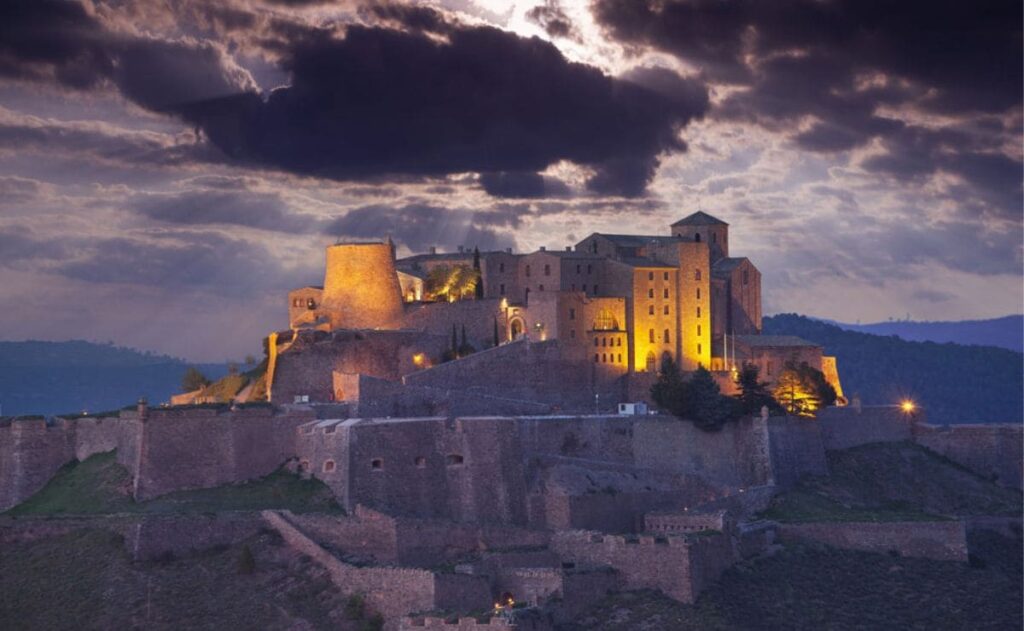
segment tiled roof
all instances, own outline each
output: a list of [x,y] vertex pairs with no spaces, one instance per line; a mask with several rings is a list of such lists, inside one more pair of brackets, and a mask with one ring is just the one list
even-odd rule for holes
[[617,246],[622,247],[640,247],[652,243],[667,243],[685,241],[682,238],[670,236],[642,235],[610,234],[595,233],[595,236],[600,236],[606,238],[611,241]]
[[632,267],[647,268],[669,268],[674,269],[677,267],[666,263],[649,258],[639,257],[622,257],[618,259],[612,259]]
[[698,211],[672,224],[672,226],[687,225],[728,225],[726,222],[722,221],[711,215],[702,211]]
[[726,257],[716,261],[712,266],[712,275],[721,277],[730,275],[742,262],[748,260],[746,257]]

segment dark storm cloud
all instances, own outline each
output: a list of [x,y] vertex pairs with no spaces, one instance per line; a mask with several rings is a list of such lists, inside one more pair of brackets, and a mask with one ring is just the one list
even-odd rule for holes
[[[870,170],[893,175],[929,175],[941,171],[956,174],[972,187],[973,194],[1006,215],[1020,212],[1020,162],[995,150],[981,151],[971,145],[996,132],[994,118],[969,130],[965,118],[1020,110],[1022,92],[1022,4],[1017,0],[990,0],[978,2],[919,0],[893,3],[880,0],[783,0],[779,2],[698,0],[595,0],[593,7],[596,19],[614,37],[627,44],[653,47],[673,54],[699,68],[712,84],[735,86],[715,112],[716,117],[752,121],[773,130],[788,132],[799,147],[816,152],[845,151],[881,137],[886,154],[870,158],[864,165]],[[946,130],[927,128],[895,118],[912,109],[943,114],[960,121],[957,145],[945,140]]]
[[690,84],[687,99],[664,95],[631,82],[613,79],[588,66],[568,62],[551,44],[487,27],[452,27],[443,43],[423,34],[351,25],[344,39],[298,44],[287,65],[292,74],[292,85],[272,92],[266,102],[252,94],[181,108],[182,116],[202,127],[212,142],[237,159],[325,177],[358,179],[382,174],[433,175],[468,172],[537,172],[562,159],[591,167],[596,172],[587,185],[595,191],[631,196],[641,194],[656,169],[660,153],[685,150],[678,131],[707,108],[707,92],[698,82],[676,79],[679,84]]
[[497,173],[484,173],[480,175],[480,182],[484,190],[490,195],[495,197],[516,198],[531,198],[562,197],[570,195],[569,187],[563,182],[555,178],[546,177],[536,173],[520,172],[499,172]]
[[134,206],[135,211],[147,217],[166,223],[185,225],[235,225],[270,231],[297,234],[318,232],[325,222],[319,217],[292,211],[279,193],[241,190],[194,190],[177,194],[141,196]]
[[529,10],[526,14],[527,18],[545,30],[550,36],[563,38],[578,39],[572,22],[558,0],[545,0],[544,3]]
[[404,245],[414,252],[421,252],[432,246],[451,250],[458,246],[478,247],[482,250],[500,249],[517,245],[507,229],[517,221],[515,214],[465,211],[422,204],[409,204],[402,206],[371,205],[354,209],[342,217],[330,223],[324,233],[341,238],[369,238],[378,239],[390,236],[397,244]]

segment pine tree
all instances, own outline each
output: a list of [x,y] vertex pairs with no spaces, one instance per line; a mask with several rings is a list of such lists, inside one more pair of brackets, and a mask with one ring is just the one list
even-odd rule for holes
[[759,382],[759,370],[757,366],[746,362],[738,374],[738,385],[740,389],[740,393],[736,395],[740,412],[744,415],[759,415],[762,407],[767,407],[770,412],[781,412],[782,408],[769,391],[767,382]]
[[456,325],[453,322],[452,326],[451,345],[451,351],[453,355],[457,355],[458,349],[458,342]]
[[193,366],[189,366],[186,370],[182,378],[181,386],[184,392],[191,392],[210,385],[210,381],[203,373]]

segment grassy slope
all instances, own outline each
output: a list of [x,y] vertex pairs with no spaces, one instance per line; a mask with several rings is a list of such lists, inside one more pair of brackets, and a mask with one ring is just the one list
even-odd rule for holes
[[130,476],[124,468],[117,464],[114,452],[94,455],[82,462],[67,465],[41,490],[26,501],[10,510],[8,514],[19,515],[199,512],[210,512],[232,510],[257,510],[271,508],[288,509],[296,512],[311,511],[336,511],[340,510],[328,488],[317,480],[304,480],[284,470],[280,470],[258,480],[208,489],[176,492],[145,502],[135,503],[129,495]]
[[[789,546],[772,556],[744,562],[730,569],[692,605],[683,605],[653,592],[638,592],[615,595],[562,629],[566,631],[631,631],[636,629],[694,631],[738,630],[955,629],[1020,629],[1024,621],[1021,609],[1020,541],[996,536],[984,546],[991,558],[975,564],[987,567],[923,559],[897,558],[873,553],[839,550],[813,545]],[[1017,563],[1006,563],[1005,559],[1017,559]]]
[[922,447],[911,443],[879,443],[828,453],[831,476],[827,478],[807,477],[795,488],[775,498],[765,517],[782,521],[887,521],[935,519],[937,515],[956,516],[981,515],[1020,515],[1022,498],[1020,491],[1001,487]]
[[[344,620],[340,615],[345,599],[316,565],[289,552],[274,534],[262,534],[227,548],[209,551],[186,558],[160,562],[130,562],[118,537],[106,531],[85,530],[29,543],[6,544],[0,552],[0,628],[7,629],[233,629],[337,629],[343,631],[357,631],[362,622]],[[238,561],[243,545],[248,546],[255,559],[255,573],[240,575]]]

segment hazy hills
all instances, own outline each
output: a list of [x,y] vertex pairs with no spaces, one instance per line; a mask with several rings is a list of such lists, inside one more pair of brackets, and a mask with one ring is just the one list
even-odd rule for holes
[[907,341],[894,336],[883,336],[846,330],[835,325],[793,314],[781,314],[764,319],[764,333],[795,335],[824,346],[826,353],[837,357],[843,388],[848,397],[858,392],[865,404],[892,404],[908,396],[926,407],[928,418],[934,423],[1021,422],[1024,405],[1022,353],[1001,348],[944,343]]
[[[142,396],[153,402],[167,401],[171,395],[180,391],[181,379],[188,364],[180,359],[111,345],[79,341],[54,342],[24,341],[20,342],[0,342],[0,403],[3,415],[34,414],[60,414],[86,410],[94,412],[119,408],[132,403]],[[210,378],[218,378],[227,373],[227,364],[199,364],[199,368]]]
[[865,333],[888,336],[895,335],[907,341],[930,341],[939,343],[952,342],[957,344],[995,346],[1019,352],[1024,351],[1024,315],[1012,315],[994,319],[961,321],[894,321],[869,324],[852,324],[832,322],[843,329]]

